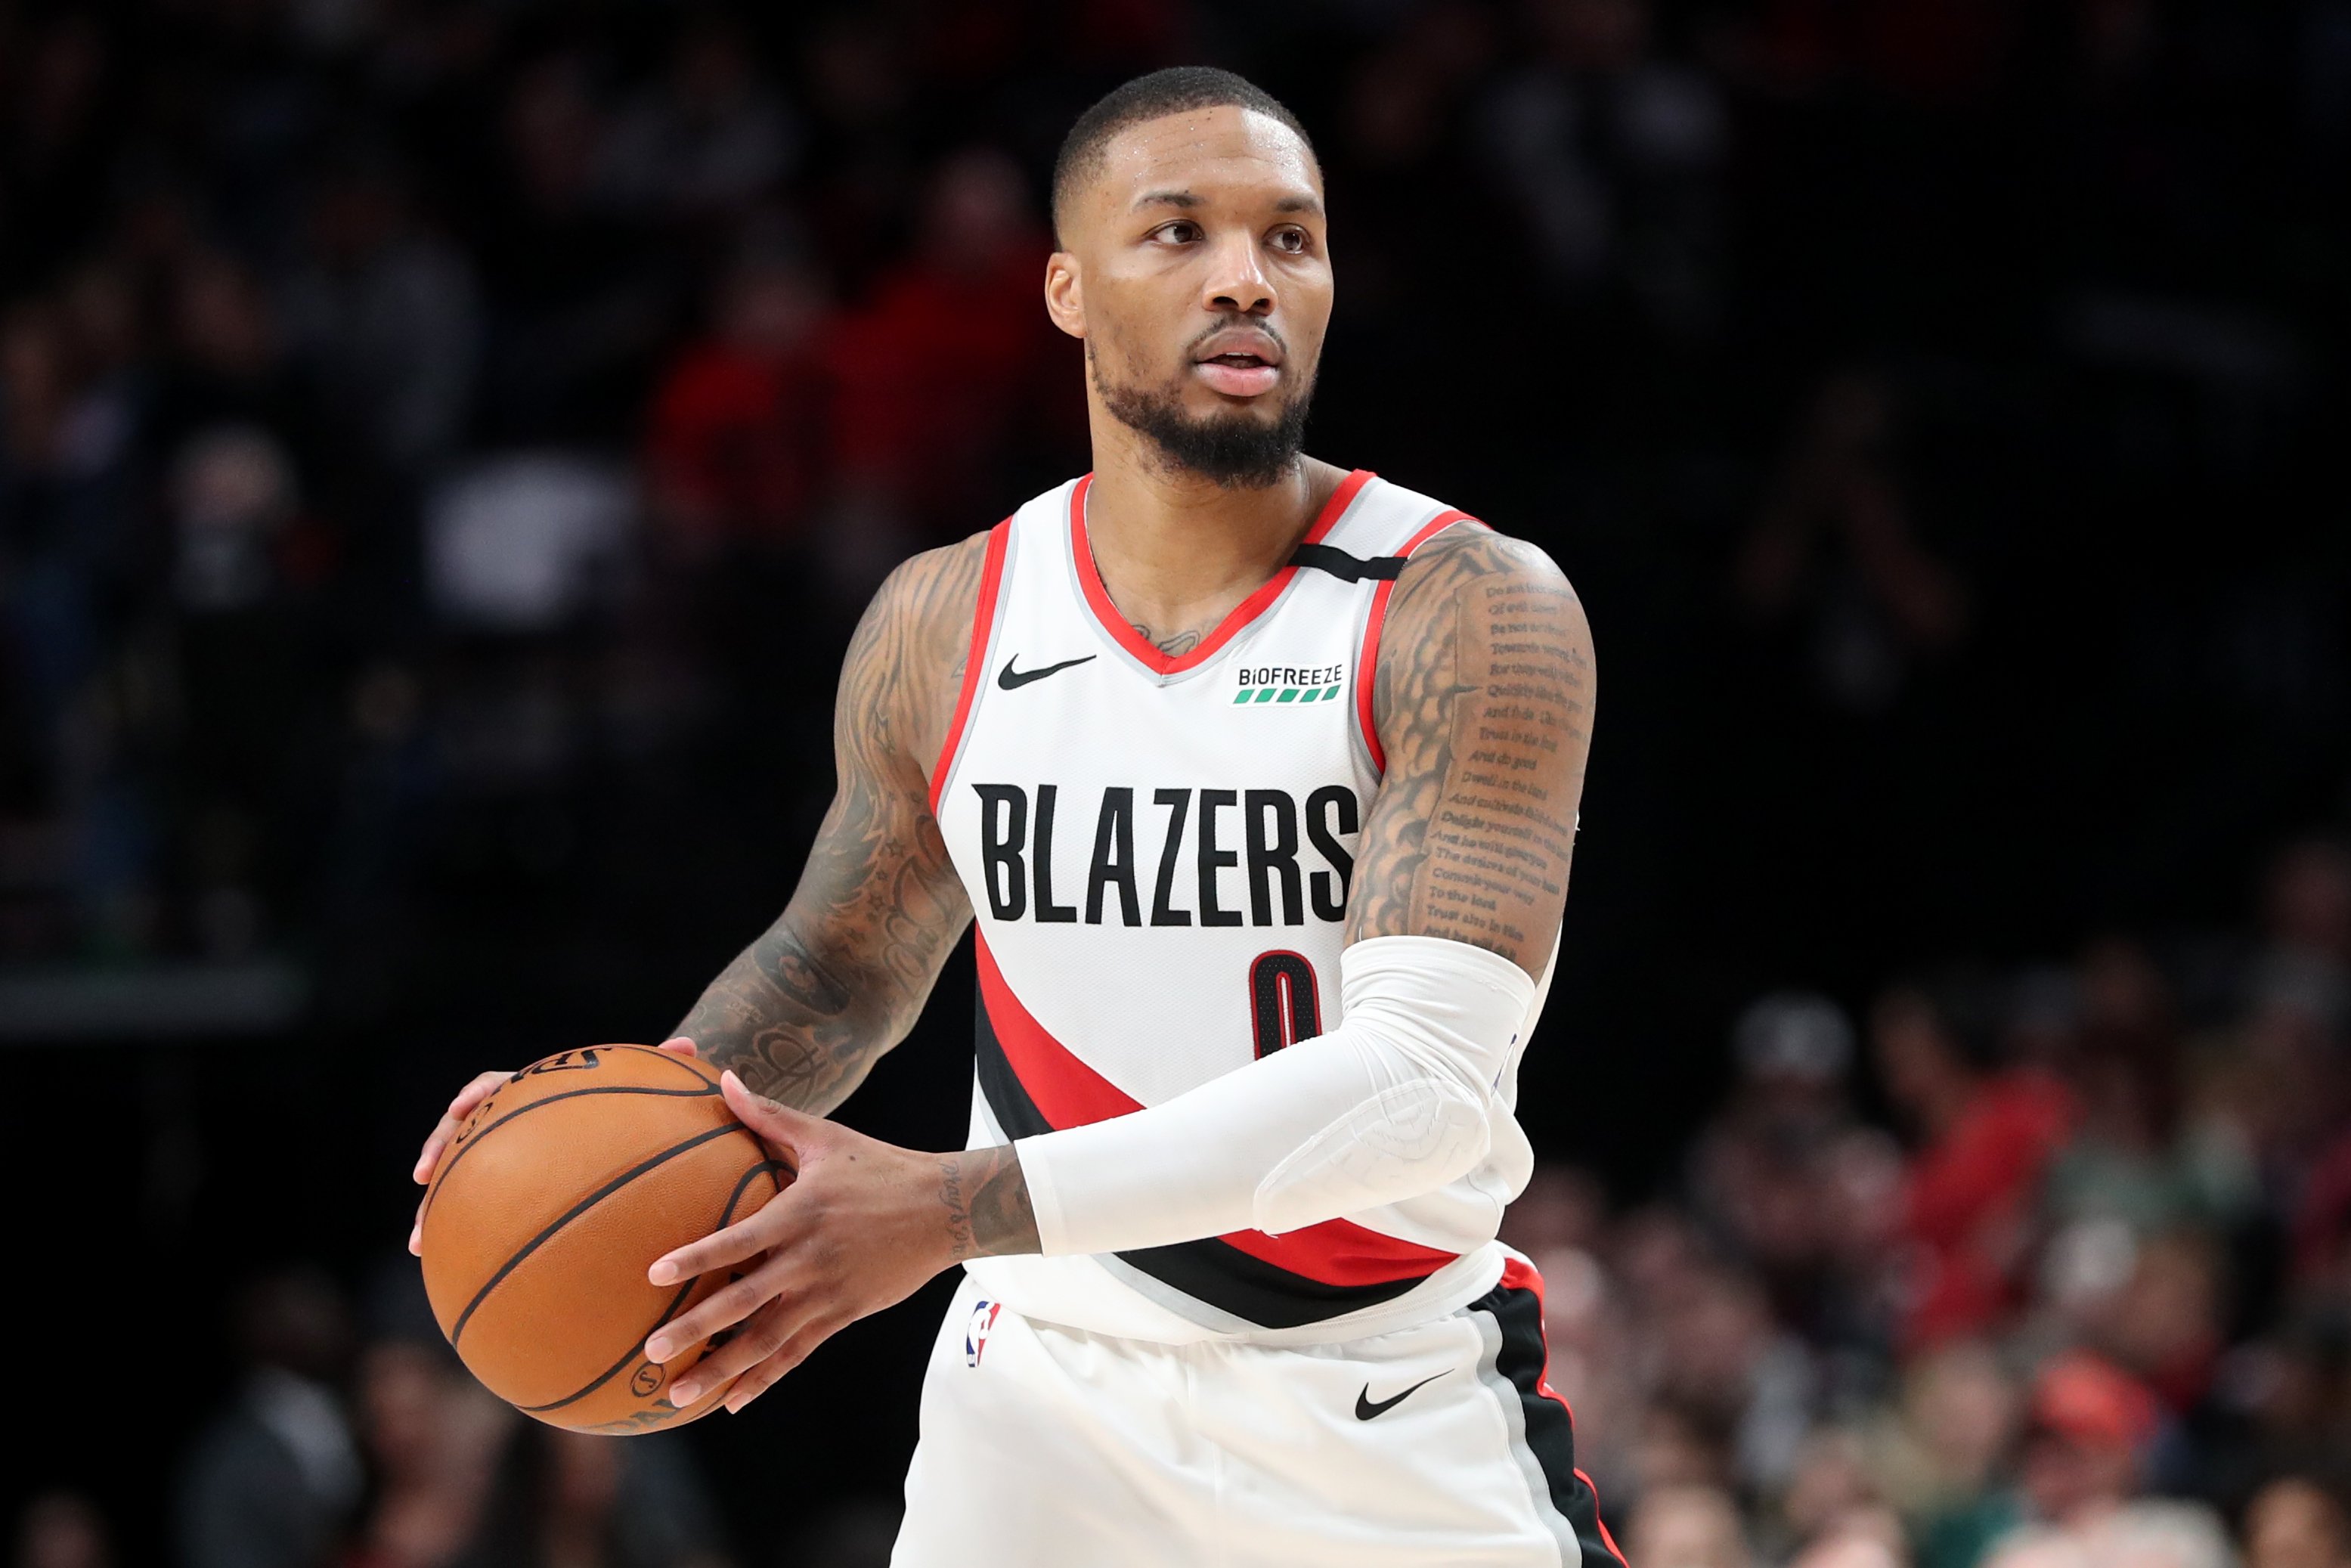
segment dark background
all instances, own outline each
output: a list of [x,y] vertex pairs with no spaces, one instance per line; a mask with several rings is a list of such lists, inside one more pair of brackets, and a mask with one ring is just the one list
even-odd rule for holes
[[[374,1343],[417,1333],[405,1166],[442,1102],[472,1071],[592,1040],[658,1039],[785,899],[828,791],[831,682],[856,610],[894,559],[978,528],[1086,463],[1077,353],[1039,309],[1044,174],[1072,116],[1126,76],[1168,62],[1230,65],[1294,106],[1325,159],[1340,292],[1309,447],[1453,502],[1551,550],[1588,603],[1605,684],[1558,980],[1521,1082],[1523,1123],[1589,1214],[1556,1235],[1629,1280],[1620,1226],[1682,1214],[1724,1269],[1766,1280],[1784,1326],[1833,1354],[1735,1224],[1709,1215],[1691,1150],[1739,1104],[1732,1024],[1759,995],[1801,987],[1856,1016],[1892,980],[1927,975],[1953,1037],[2011,1069],[2027,993],[2094,1020],[2116,952],[2168,1032],[2137,1082],[2187,1056],[2190,1125],[2240,1128],[2258,1192],[2202,1229],[2226,1254],[2212,1333],[2241,1348],[2345,1283],[2294,1249],[2341,1120],[2346,775],[2346,276],[2351,276],[2351,6],[2339,0],[1919,0],[935,3],[831,8],[408,0],[160,0],[0,7],[0,1096],[20,1442],[0,1504],[88,1498],[126,1563],[172,1556],[174,1477],[240,1385],[237,1291],[304,1266]],[[739,1563],[848,1562],[895,1495],[942,1284],[841,1338],[750,1413],[685,1435]],[[968,952],[916,1031],[843,1113],[878,1136],[935,1148],[961,1140],[968,1061]],[[2279,1133],[2221,1093],[2248,1030],[2294,1005],[2299,1121]],[[1849,1088],[1866,1123],[1932,1145],[1864,1063]],[[1722,1472],[1766,1537],[1785,1477]],[[1633,1423],[1585,1437],[1641,1488]],[[1893,1329],[1866,1339],[1882,1372],[1909,1352]]]

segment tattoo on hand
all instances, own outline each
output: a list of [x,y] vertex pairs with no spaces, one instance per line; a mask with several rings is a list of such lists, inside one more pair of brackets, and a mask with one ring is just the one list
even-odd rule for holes
[[954,1262],[977,1257],[1037,1253],[1040,1249],[1032,1204],[1015,1149],[1008,1145],[942,1155],[940,1197],[946,1217]]

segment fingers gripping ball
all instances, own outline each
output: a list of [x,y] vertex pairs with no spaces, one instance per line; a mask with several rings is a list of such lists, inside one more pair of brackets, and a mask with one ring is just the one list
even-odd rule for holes
[[626,1044],[561,1052],[517,1071],[473,1113],[441,1157],[425,1197],[421,1254],[426,1288],[439,1324],[469,1369],[490,1390],[541,1421],[577,1430],[625,1435],[692,1421],[724,1399],[726,1384],[681,1410],[666,1398],[669,1385],[695,1363],[707,1344],[664,1366],[648,1361],[643,1348],[652,1333],[726,1283],[725,1272],[655,1288],[645,1276],[654,1258],[756,1212],[792,1177],[724,1103],[716,1071],[691,1058]]

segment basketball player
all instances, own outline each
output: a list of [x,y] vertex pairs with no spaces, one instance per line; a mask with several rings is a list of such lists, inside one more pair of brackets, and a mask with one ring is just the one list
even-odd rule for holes
[[[1543,554],[1402,486],[1299,454],[1334,289],[1322,177],[1305,132],[1282,105],[1237,76],[1187,68],[1135,79],[1080,118],[1058,160],[1045,308],[1085,350],[1094,472],[1030,500],[992,531],[908,560],[883,586],[849,649],[837,699],[837,795],[788,910],[714,981],[669,1043],[724,1067],[728,1102],[799,1176],[758,1215],[652,1264],[656,1285],[719,1269],[746,1274],[652,1336],[646,1354],[664,1362],[723,1328],[734,1335],[673,1386],[680,1406],[731,1377],[738,1410],[840,1329],[959,1262],[966,1276],[932,1353],[896,1563],[913,1565],[1600,1564],[1615,1552],[1573,1455],[1569,1412],[1545,1385],[1538,1278],[1493,1238],[1531,1162],[1513,1116],[1515,1077],[1554,958],[1595,693],[1589,632],[1575,595]],[[915,1020],[950,949],[976,918],[978,1050],[968,1149],[944,1155],[891,1147],[825,1119]],[[1473,309],[1474,271],[1431,283],[1430,329],[1461,335],[1466,375],[1496,330]],[[497,1074],[458,1097],[417,1165],[419,1180]],[[1395,385],[1390,396],[1442,399],[1444,386]]]

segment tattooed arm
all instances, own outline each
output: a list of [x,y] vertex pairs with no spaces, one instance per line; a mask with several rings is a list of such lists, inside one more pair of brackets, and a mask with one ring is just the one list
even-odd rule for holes
[[1552,953],[1563,908],[1595,695],[1591,634],[1581,603],[1558,569],[1532,545],[1463,527],[1432,539],[1404,570],[1389,609],[1374,688],[1374,717],[1387,768],[1361,840],[1348,911],[1348,942],[1391,935],[1422,935],[1458,940],[1506,957],[1539,978]]
[[1490,1148],[1496,1111],[1491,1090],[1519,1046],[1560,925],[1593,694],[1589,636],[1580,606],[1554,567],[1530,546],[1467,529],[1431,544],[1405,568],[1392,598],[1374,710],[1387,768],[1359,847],[1340,975],[1344,1010],[1335,1027],[1138,1113],[1020,1140],[1016,1146],[1040,1249],[1055,1254],[1126,1251],[1251,1228],[1277,1234],[1425,1195],[1473,1170]]
[[674,1032],[691,1040],[712,1065],[734,1071],[760,1096],[821,1114],[837,1106],[914,1024],[947,955],[972,915],[927,801],[928,778],[955,702],[985,557],[985,535],[906,561],[883,585],[855,632],[840,677],[834,730],[837,789],[793,896],[781,916],[715,978]]
[[[1280,1231],[1427,1192],[1473,1167],[1489,1145],[1489,1084],[1518,1037],[1555,939],[1564,893],[1593,696],[1590,643],[1580,606],[1554,568],[1531,547],[1466,529],[1416,558],[1395,589],[1374,707],[1388,769],[1367,824],[1349,913],[1345,1019],[1334,1029],[1142,1112],[995,1148],[937,1156],[891,1148],[726,1082],[729,1103],[799,1172],[794,1186],[755,1217],[654,1263],[656,1285],[765,1255],[761,1261],[656,1333],[646,1353],[665,1363],[717,1329],[740,1324],[734,1338],[675,1381],[671,1397],[684,1405],[736,1376],[726,1402],[738,1409],[843,1324],[903,1297],[949,1263],[990,1253],[1121,1251],[1252,1228]],[[1394,1122],[1410,1136],[1364,1135]]]

